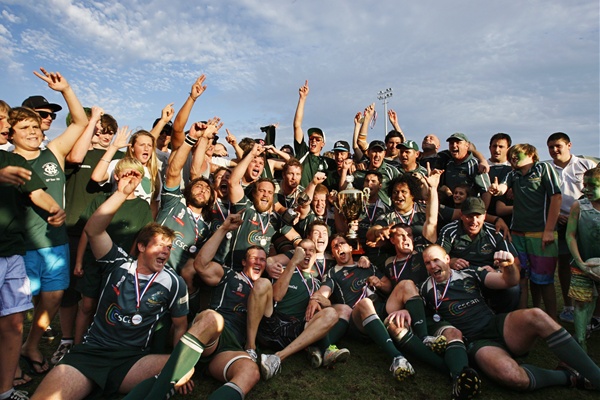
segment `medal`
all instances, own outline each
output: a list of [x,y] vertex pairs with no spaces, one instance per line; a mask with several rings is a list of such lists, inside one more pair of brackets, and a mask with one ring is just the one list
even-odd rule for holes
[[[265,226],[263,223],[263,221],[260,215],[260,214],[257,213],[257,216],[260,222],[261,227],[261,231],[264,237],[264,235],[266,235],[270,222],[268,214],[267,216],[267,222]],[[263,237],[260,241],[260,245],[263,246],[264,246],[267,244],[267,240]]]
[[232,234],[231,232],[227,232],[226,235],[225,235],[228,240],[232,238]]
[[142,321],[142,315],[135,313],[131,320],[133,325],[139,325]]
[[447,292],[449,288],[452,277],[452,271],[449,278],[446,283],[445,288],[443,293],[440,293],[440,295],[438,298],[438,292],[437,287],[435,281],[433,277],[431,277],[431,282],[433,289],[435,312],[432,319],[436,322],[438,322],[442,319],[438,313],[440,307]]
[[193,245],[189,247],[189,252],[193,254],[194,253],[197,251],[197,247],[194,245]]
[[437,313],[433,315],[433,321],[436,322],[440,322],[441,318],[439,314],[438,315]]
[[260,244],[261,246],[265,246],[267,242],[266,239],[265,240],[264,238],[260,240]]

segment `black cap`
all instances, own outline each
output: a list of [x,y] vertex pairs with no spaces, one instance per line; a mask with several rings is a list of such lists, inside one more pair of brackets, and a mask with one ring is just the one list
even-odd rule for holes
[[35,96],[31,96],[27,98],[27,99],[23,101],[22,106],[31,108],[35,110],[45,108],[49,109],[55,112],[62,110],[62,108],[60,105],[48,102],[46,98],[42,96],[37,95]]
[[386,147],[386,146],[384,142],[380,140],[373,140],[369,145],[368,150],[370,150],[376,147],[378,147],[385,151]]
[[339,140],[341,141],[336,141],[332,150],[335,151],[350,152],[350,146],[348,142],[347,141]]

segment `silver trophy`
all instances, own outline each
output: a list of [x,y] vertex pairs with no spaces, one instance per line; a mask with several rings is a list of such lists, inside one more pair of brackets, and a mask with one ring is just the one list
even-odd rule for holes
[[357,240],[357,233],[355,229],[350,228],[352,222],[357,220],[368,201],[370,190],[369,188],[365,188],[361,191],[353,187],[352,183],[355,177],[349,174],[346,178],[347,188],[337,194],[337,200],[334,204],[337,210],[346,218],[349,228],[346,238],[353,240]]

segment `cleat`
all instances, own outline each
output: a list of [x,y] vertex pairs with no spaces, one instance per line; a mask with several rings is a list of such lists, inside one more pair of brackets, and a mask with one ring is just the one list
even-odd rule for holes
[[258,356],[255,350],[253,349],[246,349],[246,351],[251,358],[253,362],[257,363],[258,360]]
[[447,341],[446,337],[442,335],[436,336],[427,336],[423,339],[423,343],[434,352],[440,355],[444,354],[447,346]]
[[473,369],[467,366],[466,366],[457,377],[454,378],[452,393],[452,400],[466,400],[471,399],[478,395],[481,391],[481,380],[477,372]]
[[318,368],[322,365],[323,361],[323,358],[321,352],[318,347],[314,346],[309,346],[307,349],[312,367],[314,368]]
[[65,355],[69,352],[73,345],[72,341],[71,343],[61,343],[55,352],[54,352],[50,361],[52,365],[55,365],[59,363]]
[[346,362],[350,355],[350,351],[344,348],[338,350],[337,346],[332,344],[326,350],[324,354],[322,363],[324,367],[330,366],[337,362]]
[[565,371],[568,375],[568,382],[567,387],[588,390],[595,390],[595,388],[590,381],[573,368],[562,361],[555,369]]
[[15,390],[14,390],[8,398],[7,396],[7,400],[29,400],[28,393],[27,391]]
[[406,378],[414,375],[415,373],[414,369],[408,361],[404,356],[396,356],[393,360],[390,370],[395,378],[399,381],[403,381]]
[[265,354],[261,354],[260,369],[264,380],[268,380],[270,379],[280,372],[281,368],[281,361],[278,355],[272,354],[269,355]]

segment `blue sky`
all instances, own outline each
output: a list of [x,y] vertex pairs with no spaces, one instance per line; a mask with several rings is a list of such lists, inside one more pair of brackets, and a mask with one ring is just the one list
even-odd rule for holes
[[[250,0],[234,1],[134,0],[106,1],[39,0],[35,2],[0,0],[0,97],[16,107],[29,95],[40,94],[64,106],[62,99],[31,73],[41,66],[51,71],[60,71],[69,80],[85,106],[98,105],[117,118],[120,125],[148,128],[166,104],[173,102],[176,110],[182,105],[196,76],[206,73],[208,89],[196,105],[190,120],[202,120],[217,114],[239,139],[245,136],[260,137],[259,126],[279,122],[277,146],[292,142],[292,122],[300,87],[307,78],[310,86],[303,127],[319,126],[327,133],[327,150],[337,140],[351,138],[353,114],[376,101],[379,118],[368,140],[384,138],[383,106],[376,96],[380,89],[394,88],[388,105],[398,112],[400,124],[408,137],[420,143],[424,135],[435,132],[442,141],[455,131],[464,132],[487,155],[488,139],[495,132],[511,133],[514,143],[527,142],[537,146],[542,158],[548,158],[545,141],[550,133],[564,131],[571,136],[575,153],[600,156],[599,109],[599,4],[597,0],[501,1],[395,1],[315,0],[293,1]],[[49,132],[51,137],[63,131],[65,112]]]

